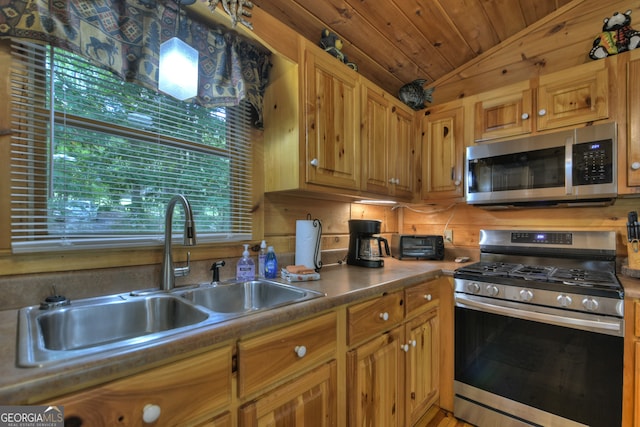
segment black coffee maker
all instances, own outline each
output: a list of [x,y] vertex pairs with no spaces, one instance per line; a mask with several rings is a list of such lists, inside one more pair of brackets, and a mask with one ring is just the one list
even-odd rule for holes
[[385,254],[389,257],[390,253],[387,239],[376,235],[380,233],[381,227],[381,220],[349,220],[349,232],[350,236],[349,247],[347,258],[347,264],[352,265],[377,268],[384,266],[382,247],[384,246]]

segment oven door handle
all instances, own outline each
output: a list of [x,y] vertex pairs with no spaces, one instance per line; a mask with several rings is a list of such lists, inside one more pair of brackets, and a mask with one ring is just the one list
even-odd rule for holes
[[[594,320],[572,317],[566,317],[567,312],[564,316],[536,311],[531,311],[499,305],[489,303],[485,301],[477,301],[478,297],[474,297],[463,294],[458,294],[455,298],[457,307],[466,308],[527,320],[537,321],[549,324],[568,327],[619,336],[623,336],[623,320]],[[505,302],[505,304],[514,304],[509,302]]]

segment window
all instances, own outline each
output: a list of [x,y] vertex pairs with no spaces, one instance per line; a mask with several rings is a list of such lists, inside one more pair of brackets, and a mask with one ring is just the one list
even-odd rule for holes
[[[250,110],[248,103],[235,107],[208,109],[123,81],[72,53],[57,48],[13,42],[12,50],[13,62],[11,79],[12,99],[11,210],[12,249],[16,252],[158,244],[163,240],[166,204],[173,195],[180,193],[188,198],[193,208],[199,242],[247,240],[251,238],[251,177]],[[182,210],[178,208],[174,217],[176,233],[181,231]]]

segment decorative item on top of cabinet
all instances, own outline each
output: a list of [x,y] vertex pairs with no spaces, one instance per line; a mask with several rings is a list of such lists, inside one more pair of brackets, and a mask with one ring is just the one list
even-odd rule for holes
[[376,194],[392,196],[408,201],[412,200],[414,196],[416,163],[416,133],[414,115],[413,111],[393,97],[362,78],[361,125],[362,180],[362,190]]
[[64,406],[65,425],[75,422],[79,425],[94,426],[129,426],[153,423],[160,425],[188,425],[211,420],[216,413],[226,409],[231,402],[232,349],[230,345],[189,358],[178,361],[93,388],[50,400],[46,404]]
[[422,153],[423,157],[421,198],[424,200],[429,199],[441,199],[461,197],[464,195],[463,177],[464,139],[463,106],[451,109],[439,110],[424,116],[422,123]]

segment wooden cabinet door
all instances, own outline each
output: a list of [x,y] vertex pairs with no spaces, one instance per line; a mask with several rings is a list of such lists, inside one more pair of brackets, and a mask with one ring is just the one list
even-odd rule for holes
[[640,186],[640,120],[637,119],[640,117],[640,59],[636,59],[628,64],[627,88],[628,90],[628,109],[627,113],[628,127],[626,176],[623,179],[621,175],[618,182],[624,182],[631,187]]
[[511,136],[528,134],[532,132],[532,115],[533,105],[532,92],[530,88],[517,88],[510,87],[480,95],[480,100],[475,105],[474,138],[476,142]]
[[305,320],[286,327],[238,342],[238,395],[243,398],[274,385],[278,381],[297,374],[333,357],[335,353],[337,337],[336,312],[330,312],[320,316]]
[[404,421],[402,407],[404,383],[404,365],[401,350],[402,327],[398,327],[362,345],[347,353],[347,380],[348,422],[349,426],[376,426],[395,427],[402,426]]
[[414,425],[431,405],[437,400],[439,388],[439,353],[440,349],[439,340],[438,309],[436,308],[413,319],[406,324],[406,341],[403,345],[403,349],[406,353],[406,384],[405,397],[407,426]]
[[52,400],[46,404],[64,406],[65,423],[77,425],[96,426],[137,426],[148,425],[143,422],[142,415],[146,405],[156,405],[161,411],[156,425],[194,425],[211,417],[231,403],[231,363],[232,354],[231,345],[221,349],[215,350],[181,361],[176,362],[91,389]]
[[340,63],[332,56],[322,52],[317,55],[309,48],[304,51],[305,82],[304,104],[307,144],[306,182],[346,189],[360,189],[360,134],[358,125],[359,121],[359,89],[357,73]]
[[433,113],[425,117],[423,121],[422,151],[424,158],[422,172],[422,199],[433,199],[459,197],[464,196],[463,181],[463,150],[464,144],[463,107]]
[[605,61],[596,61],[565,71],[541,76],[539,82],[536,119],[538,130],[552,129],[567,126],[608,118],[609,113],[608,90],[608,71],[605,66]]
[[390,170],[390,164],[388,156],[388,152],[390,133],[390,116],[391,108],[390,101],[380,89],[374,88],[366,82],[362,86],[362,109],[361,138],[362,168],[363,175],[362,180],[362,190],[369,192],[386,195],[391,193]]
[[289,383],[284,385],[256,400],[243,406],[239,410],[239,426],[244,427],[265,427],[269,426],[306,427],[330,427],[336,425],[337,414],[336,361],[331,361]]
[[390,129],[390,136],[388,144],[389,161],[393,163],[390,166],[393,194],[395,196],[407,200],[413,199],[415,187],[418,156],[416,154],[416,134],[414,114],[412,110],[399,105],[396,105],[391,108]]

